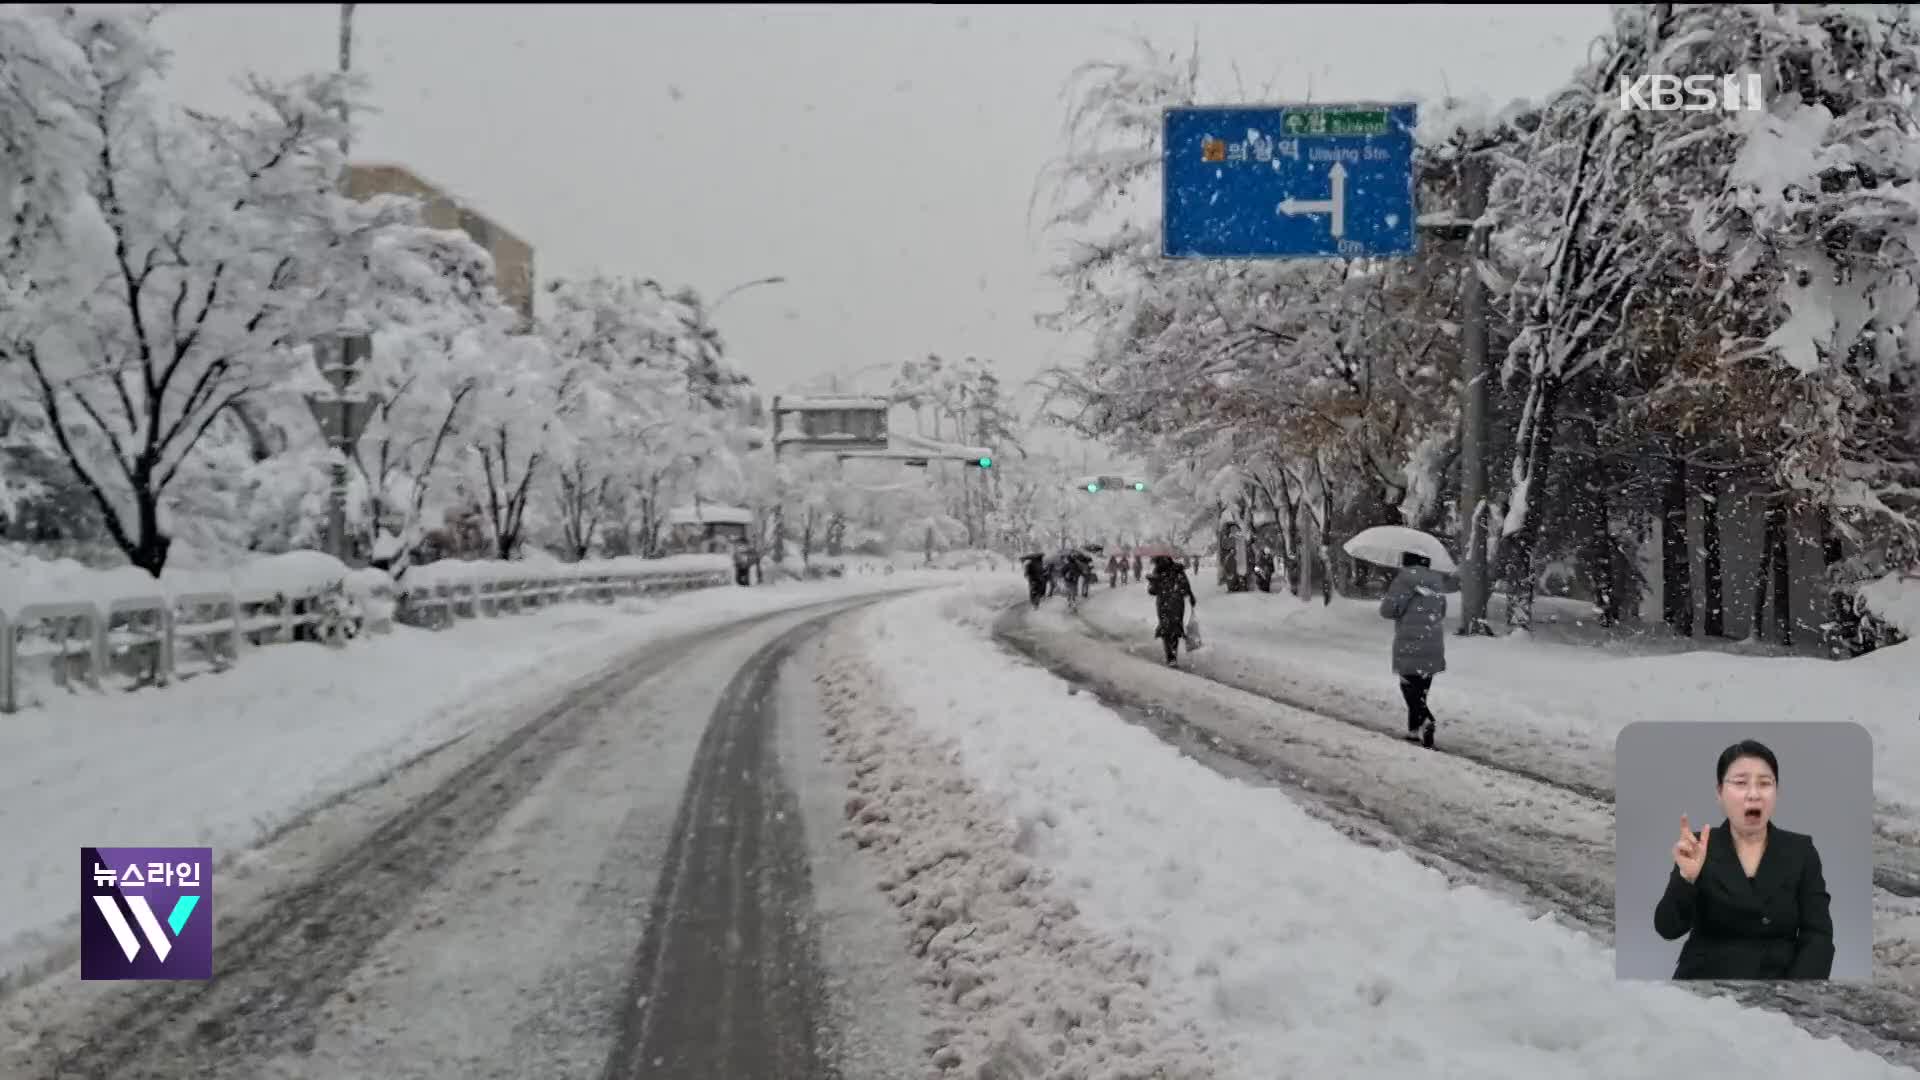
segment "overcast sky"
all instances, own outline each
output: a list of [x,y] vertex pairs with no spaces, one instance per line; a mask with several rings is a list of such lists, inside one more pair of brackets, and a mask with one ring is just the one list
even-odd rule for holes
[[[1606,22],[1604,5],[1519,7],[1100,6],[1084,8],[925,6],[359,6],[354,15],[354,67],[370,75],[379,114],[367,117],[355,159],[401,162],[532,242],[540,278],[602,270],[690,283],[711,297],[744,280],[783,274],[788,283],[740,292],[714,316],[740,364],[770,392],[816,376],[932,353],[993,357],[1013,383],[1069,357],[1071,344],[1032,324],[1054,296],[1043,277],[1051,246],[1027,228],[1027,208],[1038,173],[1060,148],[1064,81],[1077,63],[1127,53],[1126,35],[1143,34],[1176,49],[1198,39],[1204,78],[1216,88],[1234,87],[1236,64],[1249,97],[1268,101],[1427,97],[1449,89],[1504,99],[1541,94],[1568,76]],[[177,96],[200,107],[235,108],[234,79],[249,68],[272,76],[337,65],[338,6],[185,6],[162,20]]]

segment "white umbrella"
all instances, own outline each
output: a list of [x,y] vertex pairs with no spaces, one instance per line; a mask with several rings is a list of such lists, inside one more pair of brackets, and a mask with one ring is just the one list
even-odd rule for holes
[[1402,565],[1402,554],[1411,553],[1426,557],[1434,569],[1452,573],[1458,567],[1442,542],[1428,533],[1404,526],[1383,525],[1364,530],[1345,543],[1342,549],[1351,556],[1380,566],[1396,568]]

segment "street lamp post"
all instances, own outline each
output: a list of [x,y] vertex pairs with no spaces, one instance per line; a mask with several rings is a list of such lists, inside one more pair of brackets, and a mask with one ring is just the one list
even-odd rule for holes
[[[774,426],[772,434],[772,451],[776,471],[775,482],[776,489],[774,515],[775,547],[774,559],[776,563],[782,562],[784,555],[784,520],[782,500],[778,488],[778,469],[780,460],[778,396],[773,399],[772,422]],[[784,284],[789,280],[784,275],[772,275],[739,283],[725,290],[714,300],[705,306],[703,319],[709,319],[722,305],[735,296],[752,288]]]
[[748,289],[756,287],[783,284],[788,281],[784,276],[776,275],[740,283],[726,290],[708,306],[708,314],[718,309],[722,304],[735,295]]

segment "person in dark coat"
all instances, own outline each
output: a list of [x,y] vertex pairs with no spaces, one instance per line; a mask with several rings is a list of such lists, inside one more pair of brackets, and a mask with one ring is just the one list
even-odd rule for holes
[[1152,571],[1147,578],[1149,594],[1156,598],[1157,627],[1155,636],[1163,642],[1167,664],[1171,666],[1177,663],[1179,642],[1185,637],[1186,606],[1190,603],[1197,611],[1197,602],[1187,574],[1172,558],[1156,555]]
[[1717,792],[1725,820],[1694,835],[1685,814],[1681,819],[1681,835],[1672,852],[1674,866],[1653,915],[1656,931],[1667,941],[1686,936],[1672,977],[1677,980],[1829,980],[1835,955],[1834,929],[1820,855],[1810,835],[1780,829],[1771,822],[1780,774],[1776,757],[1765,745],[1747,739],[1724,750],[1717,763]]
[[1097,576],[1091,556],[1082,550],[1073,550],[1066,553],[1062,560],[1062,575],[1070,610],[1077,610],[1079,602],[1089,594],[1093,579]]
[[1275,570],[1275,560],[1271,549],[1263,543],[1254,547],[1251,561],[1255,587],[1262,592],[1271,593]]
[[1400,677],[1401,690],[1408,709],[1406,738],[1430,748],[1435,744],[1436,719],[1426,703],[1434,676],[1446,670],[1444,622],[1447,612],[1446,594],[1459,592],[1458,578],[1432,569],[1428,558],[1408,552],[1402,556],[1402,566],[1380,605],[1381,616],[1396,621],[1391,659],[1394,672]]
[[1136,553],[1132,559],[1133,579],[1136,583],[1141,582],[1143,575],[1143,559],[1141,555]]
[[1024,572],[1029,588],[1030,605],[1037,610],[1047,595],[1049,584],[1049,575],[1043,554],[1036,553],[1024,556]]

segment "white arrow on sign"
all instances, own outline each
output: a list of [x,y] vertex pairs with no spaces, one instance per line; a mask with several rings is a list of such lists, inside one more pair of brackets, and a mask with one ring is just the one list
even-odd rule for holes
[[1286,215],[1307,214],[1331,214],[1331,236],[1337,239],[1344,236],[1344,182],[1347,174],[1343,163],[1336,161],[1329,169],[1331,184],[1331,198],[1324,200],[1299,200],[1290,196],[1279,204],[1278,213]]

